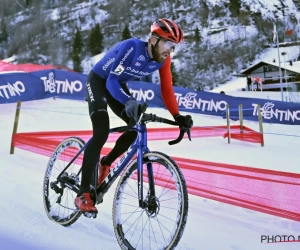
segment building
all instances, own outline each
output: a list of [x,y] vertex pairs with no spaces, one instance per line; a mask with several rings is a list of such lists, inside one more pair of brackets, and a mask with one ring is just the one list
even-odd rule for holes
[[[258,90],[267,91],[281,91],[280,77],[279,70],[279,65],[275,62],[271,62],[261,61],[241,71],[239,75],[242,76],[247,77],[247,91],[254,91]],[[281,63],[282,81],[282,87],[283,91],[300,91],[300,60],[295,62],[289,62]],[[261,86],[257,81],[253,81],[254,78],[261,78]]]

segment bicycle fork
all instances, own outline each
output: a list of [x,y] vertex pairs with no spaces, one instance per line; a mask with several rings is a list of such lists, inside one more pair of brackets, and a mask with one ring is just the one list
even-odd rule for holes
[[147,163],[147,169],[149,188],[147,196],[144,198],[143,184],[144,172],[143,174],[144,168],[143,170],[144,158],[144,154],[150,152],[150,151],[147,146],[147,135],[145,126],[141,125],[139,132],[137,143],[137,161],[138,183],[138,191],[139,207],[143,209],[148,209],[147,212],[153,213],[153,212],[157,206],[156,202],[155,189],[155,185],[153,175],[153,170],[151,161]]
[[138,164],[138,191],[139,207],[145,210],[148,216],[150,217],[154,217],[158,214],[160,206],[159,201],[156,197],[155,191],[155,187],[153,169],[152,163],[151,161],[147,163],[147,167],[146,172],[147,170],[149,189],[147,194],[148,195],[144,194],[143,187],[143,181],[144,175],[143,170],[144,172],[143,166],[144,160],[148,160],[146,158],[140,157],[141,158],[140,160],[138,156],[137,162]]

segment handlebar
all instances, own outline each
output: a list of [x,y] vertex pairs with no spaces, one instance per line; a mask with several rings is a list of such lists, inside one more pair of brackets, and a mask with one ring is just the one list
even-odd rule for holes
[[[170,125],[178,126],[178,123],[175,121],[160,117],[154,114],[142,113],[137,123],[157,122],[162,123],[164,123]],[[189,140],[191,141],[191,138],[190,129],[180,129],[180,133],[177,139],[173,140],[168,142],[169,145],[173,145],[178,143],[183,139],[185,131],[186,132],[187,132]],[[125,127],[119,129],[118,132],[124,132],[130,130],[136,123],[134,120],[135,119],[131,119],[130,123]]]
[[[156,122],[163,123],[171,125],[178,126],[178,123],[175,121],[164,118],[157,116],[154,114],[149,114],[145,113],[146,110],[148,106],[146,103],[142,103],[144,104],[141,104],[140,115],[140,117],[137,123],[145,122],[143,123],[150,122]],[[188,137],[191,142],[191,138],[190,129],[188,128],[183,128],[185,129],[180,129],[180,133],[177,139],[173,140],[168,142],[169,145],[173,145],[178,143],[183,139],[185,131],[186,132],[187,132]],[[124,127],[119,128],[117,131],[118,132],[125,132],[129,130],[136,125],[136,123],[134,119],[131,119],[128,125]],[[87,101],[87,97],[85,97],[85,101]]]

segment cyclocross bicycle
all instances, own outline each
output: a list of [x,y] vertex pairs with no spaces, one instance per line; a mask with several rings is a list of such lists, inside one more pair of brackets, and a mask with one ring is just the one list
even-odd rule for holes
[[[116,237],[121,249],[175,249],[183,233],[186,224],[188,212],[188,193],[184,177],[178,165],[166,154],[149,150],[147,146],[147,133],[146,122],[157,122],[179,126],[176,122],[151,114],[142,113],[134,127],[127,126],[110,129],[110,133],[134,129],[138,132],[137,138],[122,157],[103,182],[97,188],[98,172],[98,164],[95,168],[91,189],[91,196],[95,204],[103,203],[103,197],[117,178],[119,179],[114,195],[112,212],[113,224]],[[93,213],[83,213],[76,208],[74,201],[79,190],[81,178],[81,166],[83,153],[90,140],[86,144],[82,139],[75,137],[70,137],[59,143],[49,160],[43,181],[43,197],[44,205],[48,218],[65,227],[75,223],[82,214],[88,217],[97,217]],[[175,140],[169,142],[170,146],[181,141],[186,131],[190,140],[190,135],[189,130],[180,130],[180,136]]]

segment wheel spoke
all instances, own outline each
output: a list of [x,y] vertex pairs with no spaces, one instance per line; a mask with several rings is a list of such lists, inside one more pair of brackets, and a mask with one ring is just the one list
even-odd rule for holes
[[[57,178],[72,159],[84,145],[84,142],[78,138],[72,137],[65,140],[59,144],[50,158],[46,169],[43,188],[44,188],[44,204],[46,212],[49,218],[64,226],[68,226],[72,224],[80,217],[81,213],[76,208],[74,202],[77,194],[64,184],[65,180],[69,185],[77,185],[80,180],[80,176],[77,175],[81,166],[80,161],[76,160],[67,168],[63,174],[64,182],[58,180]],[[54,186],[53,190],[50,186],[51,182]],[[59,203],[57,203],[59,196],[60,199]],[[81,160],[83,158],[76,158]],[[82,157],[82,153],[79,157]]]
[[[142,209],[138,205],[138,194],[137,165],[136,161],[131,163],[120,179],[116,191],[113,207],[113,217],[115,232],[120,245],[125,246],[130,249],[153,249],[163,249],[168,248],[173,249],[177,244],[181,236],[185,226],[188,209],[188,196],[185,182],[182,174],[176,163],[172,161],[169,157],[161,153],[153,152],[145,154],[143,165],[143,177],[144,203],[146,207]],[[151,162],[152,165],[155,191],[156,197],[150,196],[148,178],[147,164]],[[136,207],[136,209],[131,208]]]

